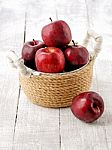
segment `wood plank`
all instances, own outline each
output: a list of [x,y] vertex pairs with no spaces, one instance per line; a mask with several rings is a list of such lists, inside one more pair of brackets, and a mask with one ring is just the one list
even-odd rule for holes
[[38,39],[42,40],[41,35],[41,31],[42,27],[51,22],[49,18],[50,18],[51,16],[52,20],[56,20],[56,11],[55,4],[54,0],[43,1],[39,0],[38,1],[34,0],[35,1],[29,2],[27,13],[27,30],[28,32],[26,34],[26,41],[31,40],[34,38],[34,39]]
[[[28,97],[27,99],[23,92],[24,91],[21,91],[20,98],[18,113],[17,122],[15,133],[14,143],[13,148],[15,150],[20,150],[18,149],[25,150],[23,149],[31,150],[31,149],[35,150],[39,149],[46,150],[59,150],[60,145],[59,138],[59,109],[50,109],[37,106],[28,101]],[[27,11],[26,33],[26,41],[34,39],[41,39],[41,29],[43,25],[47,25],[45,24],[50,22],[48,18],[52,15],[53,20],[56,16],[54,6],[54,1],[49,0],[44,2],[40,0],[38,2],[34,1],[29,4],[29,7]]]
[[23,42],[23,40],[22,42],[24,36],[23,32],[24,28],[24,24],[25,12],[23,11],[19,11],[19,12],[15,9],[16,10],[11,9],[14,7],[12,5],[12,8],[6,8],[6,6],[2,7],[2,4],[0,7],[0,15],[1,13],[0,18],[0,43],[1,45],[0,52],[2,51],[6,51],[12,49],[16,51],[20,52],[21,48],[22,48],[22,44],[20,44],[20,42],[17,41],[22,41],[21,43]]
[[15,127],[17,107],[18,103],[19,89],[18,75],[17,71],[13,70],[9,68],[7,63],[6,62],[6,52],[11,49],[17,51],[19,51],[23,42],[24,32],[24,13],[18,13],[10,8],[7,8],[1,0],[0,11],[0,45],[1,43],[0,52],[0,97],[0,149],[3,150],[12,150],[12,148],[14,133]]
[[[66,150],[70,149],[71,150],[75,149],[78,150],[84,150],[89,149],[91,150],[96,149],[100,150],[99,149],[105,150],[110,148],[108,147],[111,147],[111,142],[107,142],[106,137],[104,126],[103,122],[102,125],[99,123],[104,121],[105,116],[104,116],[99,120],[93,124],[89,125],[82,122],[75,118],[74,117],[69,108],[67,109],[60,109],[60,123],[61,141],[61,149]],[[73,29],[74,27],[74,26],[76,27],[77,33],[80,33],[79,35],[81,35],[81,30],[82,32],[89,27],[91,27],[91,20],[89,20],[89,13],[87,9],[87,4],[83,1],[82,3],[78,4],[77,9],[72,9],[74,12],[70,16],[71,11],[69,13],[69,5],[73,7],[74,7],[75,3],[76,5],[75,1],[73,5],[72,1],[70,4],[66,5],[67,9],[66,11],[58,7],[59,11],[58,10],[59,14],[60,17],[62,13],[62,17],[67,19],[67,21],[69,20],[67,17],[69,16],[71,17],[75,16],[74,19],[70,19]],[[94,68],[93,82],[92,85],[91,90],[98,92],[98,86],[97,88],[98,83],[97,83],[95,71],[96,69]],[[77,26],[73,25],[75,21],[74,21],[77,17]],[[80,42],[80,39],[83,37],[79,36],[80,37],[77,36]],[[64,5],[65,1],[62,1],[62,5]],[[84,24],[84,28],[82,30],[82,25]],[[81,25],[79,24],[80,22],[81,24]],[[101,59],[101,54],[100,57]],[[63,9],[65,9],[64,7]],[[65,17],[63,16],[67,16]],[[59,4],[60,6],[60,3]],[[91,6],[92,8],[92,5]],[[83,24],[82,23],[83,21]],[[80,32],[79,31],[80,29]]]
[[6,63],[5,57],[4,55],[5,53],[0,52],[0,58],[2,61],[1,60],[0,71],[0,149],[3,150],[12,150],[13,137],[14,133],[15,122],[16,112],[18,100],[19,89],[18,78],[18,74],[14,70],[10,71]]
[[[69,23],[71,28],[72,32],[73,39],[81,43],[84,37],[87,30],[88,24],[87,12],[86,8],[85,1],[81,1],[80,3],[77,1],[69,1],[69,4],[68,1],[61,1],[57,0],[57,14],[59,19],[62,19]],[[85,139],[84,136],[87,131],[88,127],[83,133],[84,125],[79,122],[78,124],[78,120],[74,118],[70,110],[70,108],[62,108],[64,109],[60,109],[60,117],[59,115],[60,121],[60,146],[62,150],[68,150],[68,149],[72,150],[74,149],[79,150],[77,149],[81,150],[81,146],[83,150],[84,150],[82,146],[85,144],[82,145],[82,141],[84,143]],[[87,147],[87,144],[85,148],[89,149],[91,147]]]
[[101,59],[107,59],[111,60],[112,48],[111,50],[112,44],[112,37],[111,39],[112,35],[112,21],[111,17],[112,19],[112,15],[111,11],[112,13],[111,6],[112,2],[108,0],[100,1],[102,0],[96,0],[98,1],[92,0],[91,1],[89,0],[84,1],[86,2],[87,12],[88,16],[89,26],[92,28],[97,32],[103,36],[103,40],[102,49],[100,56]]
[[61,116],[60,120],[61,124],[61,145],[63,150],[69,149],[71,150],[75,149],[80,150],[84,150],[88,149],[93,150],[93,149],[98,150],[111,150],[112,148],[112,141],[111,136],[112,138],[111,125],[111,121],[112,121],[111,117],[112,111],[111,107],[112,107],[110,102],[112,98],[111,92],[111,88],[112,82],[111,84],[112,66],[112,61],[98,60],[97,59],[94,69],[93,81],[91,89],[92,90],[97,92],[103,97],[105,105],[105,111],[102,117],[98,120],[92,124],[87,124],[80,121],[74,117],[69,108],[67,109],[61,109]]
[[112,134],[111,129],[110,131],[112,121],[111,117],[112,111],[111,107],[112,107],[111,101],[112,97],[111,91],[112,87],[112,83],[111,79],[112,73],[112,60],[101,60],[97,62],[96,69],[96,74],[97,86],[97,90],[102,96],[104,100],[105,104],[105,111],[103,116],[99,123],[102,127],[105,133],[103,136],[105,137],[106,145],[107,145],[107,149],[111,150],[112,148]]
[[[14,150],[29,150],[33,149],[35,150],[39,149],[46,150],[61,150],[70,150],[74,149],[79,150],[87,150],[85,149],[94,150],[112,150],[112,143],[111,136],[112,138],[111,125],[111,106],[110,102],[112,98],[111,97],[111,86],[112,64],[110,54],[103,52],[108,48],[103,45],[103,50],[96,62],[94,69],[93,82],[91,89],[97,92],[100,92],[105,99],[106,111],[102,117],[98,121],[93,124],[86,124],[76,119],[72,114],[69,108],[63,109],[50,109],[44,108],[31,104],[26,97],[22,90],[21,92],[19,101],[18,114],[16,114],[16,109],[19,89],[17,83],[18,78],[16,72],[11,71],[6,74],[6,67],[3,62],[3,64],[0,68],[2,68],[2,74],[0,71],[0,81],[2,86],[0,86],[1,95],[4,99],[0,99],[0,110],[2,110],[0,116],[0,149],[7,150],[13,149]],[[85,5],[85,1],[81,1],[77,0],[68,2],[63,0],[61,1],[58,0],[54,2],[50,0],[46,1],[34,1],[29,1],[28,5],[27,14],[27,19],[26,40],[30,40],[33,38],[37,39],[41,39],[41,35],[40,32],[43,25],[49,22],[47,18],[52,15],[52,18],[55,20],[57,16],[59,19],[63,19],[69,23],[72,30],[74,40],[81,42],[88,26],[92,21],[87,19],[91,13],[87,12],[87,5]],[[10,48],[18,50],[22,46],[23,36],[23,19],[22,13],[16,12],[14,17],[12,7],[7,10],[5,7],[3,11],[6,17],[11,15],[15,18],[10,20],[8,19],[3,19],[5,17],[2,17],[3,23],[3,25],[0,30],[0,41],[2,45],[2,51],[5,51]],[[109,42],[108,50],[110,53],[111,42]],[[111,41],[107,33],[107,38],[105,41],[105,45],[108,38]],[[11,89],[15,89],[15,92],[13,94]],[[6,39],[6,33],[10,33],[9,34]],[[4,40],[7,44],[5,47]],[[7,90],[8,91],[6,96],[5,94]],[[91,10],[93,5],[90,6]],[[3,56],[1,52],[1,58]],[[105,59],[105,55],[106,53],[106,61]],[[12,146],[12,144],[14,138],[14,142]],[[94,19],[93,13],[92,15]]]
[[78,41],[80,43],[82,42],[86,33],[88,25],[88,21],[86,7],[85,2],[84,0],[78,1],[80,0],[72,0],[68,2],[67,0],[56,0],[56,7],[58,19],[62,19],[66,21],[69,25],[71,29],[72,33],[72,39],[73,37],[74,41]]
[[19,106],[17,122],[15,134],[14,146],[13,149],[16,150],[22,150],[26,149],[29,150],[33,149],[34,150],[40,149],[45,150],[58,150],[59,148],[59,110],[57,109],[51,109],[40,107],[31,103],[25,95],[24,94],[22,90],[21,92]]

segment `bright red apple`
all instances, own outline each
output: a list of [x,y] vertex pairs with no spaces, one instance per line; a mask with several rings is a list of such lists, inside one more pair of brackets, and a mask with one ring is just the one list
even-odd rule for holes
[[42,48],[37,51],[35,57],[35,62],[37,70],[41,72],[51,73],[55,73],[62,72],[64,70],[65,64],[65,60],[63,52],[58,48],[54,47],[45,47],[47,48]]
[[57,20],[59,21],[52,22],[49,24],[43,27],[41,32],[42,38],[44,42],[47,46],[56,47],[65,46],[70,43],[70,42],[72,38],[71,32],[70,28],[66,22],[62,20]]
[[71,69],[77,69],[81,67],[86,64],[87,64],[87,63],[89,59],[89,54],[88,50],[84,47],[80,45],[75,44],[73,40],[74,45],[72,46],[68,46],[64,52],[66,61],[66,68],[65,66],[66,70],[72,71],[69,69],[73,68]]
[[80,94],[77,96],[73,98],[73,101],[71,106],[71,110],[75,116],[79,119],[88,123],[90,123],[96,120],[103,114],[104,110],[104,103],[102,98],[99,94],[95,92],[89,91],[90,92],[85,92]]

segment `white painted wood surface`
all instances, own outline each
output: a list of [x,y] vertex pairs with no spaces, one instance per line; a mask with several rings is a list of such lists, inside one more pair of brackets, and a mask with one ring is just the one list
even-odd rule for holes
[[[0,150],[112,150],[112,101],[112,89],[112,61],[111,57],[112,53],[112,40],[111,36],[112,32],[112,17],[111,10],[112,2],[109,0],[104,0],[103,2],[100,0],[72,0],[68,2],[67,0],[49,0],[45,1],[37,0],[28,0],[24,1],[20,0],[17,1],[11,0],[10,1],[6,0],[5,1],[1,0],[0,3],[0,71]],[[105,103],[105,111],[102,117],[98,120],[92,124],[87,124],[80,121],[73,116],[69,108],[57,109],[50,109],[37,106],[33,104],[28,100],[19,86],[18,78],[18,74],[15,70],[11,70],[7,65],[5,58],[6,51],[10,49],[15,50],[20,54],[22,46],[24,41],[41,38],[40,32],[43,25],[49,22],[49,17],[53,17],[53,20],[60,19],[67,21],[71,28],[74,40],[79,41],[80,44],[84,37],[86,31],[88,27],[91,27],[101,34],[104,38],[102,50],[96,61],[94,68],[93,80],[91,90],[95,91],[100,93],[104,99]]]

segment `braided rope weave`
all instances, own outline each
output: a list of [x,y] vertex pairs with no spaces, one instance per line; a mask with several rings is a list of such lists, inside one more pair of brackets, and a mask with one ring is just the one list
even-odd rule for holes
[[73,97],[82,92],[89,90],[90,84],[91,84],[92,76],[93,65],[93,61],[90,61],[89,64],[84,67],[79,71],[75,72],[75,71],[68,73],[63,74],[65,75],[54,75],[54,76],[42,74],[41,76],[32,76],[31,78],[24,76],[20,76],[20,83],[22,86],[22,88],[27,96],[33,103],[46,107],[55,107],[53,108],[61,107],[65,107],[70,106]]
[[[51,73],[41,73],[28,68],[22,63],[21,59],[18,59],[18,60],[8,56],[8,58],[13,65],[13,67],[17,68],[18,69],[20,73],[19,80],[23,90],[27,97],[35,104],[37,104],[46,107],[51,107],[55,108],[64,107],[70,106],[72,102],[72,98],[82,92],[90,90],[89,89],[91,84],[93,71],[93,65],[96,57],[101,49],[102,37],[98,35],[92,30],[88,30],[87,35],[84,41],[83,45],[87,47],[89,40],[92,36],[94,38],[96,42],[96,46],[94,48],[94,52],[89,61],[88,64],[87,64],[81,68],[80,69],[69,72],[63,73],[49,74]],[[18,62],[19,60],[19,64]]]

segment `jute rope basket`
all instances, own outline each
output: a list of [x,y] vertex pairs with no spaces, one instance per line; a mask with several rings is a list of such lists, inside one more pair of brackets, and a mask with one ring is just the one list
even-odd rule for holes
[[8,55],[8,59],[11,65],[16,68],[18,69],[20,75],[19,76],[20,85],[21,85],[24,92],[29,99],[35,104],[40,105],[46,107],[50,107],[55,108],[71,106],[72,98],[82,92],[87,91],[88,91],[91,85],[93,70],[93,68],[94,62],[101,48],[102,38],[102,37],[97,34],[92,30],[88,30],[85,38],[83,44],[86,48],[91,37],[94,38],[94,39],[96,43],[94,47],[94,52],[90,55],[90,59],[88,63],[86,65],[79,69],[70,72],[60,73],[53,74],[47,73],[38,72],[26,67],[24,64],[23,60],[18,58],[14,51],[10,51],[10,54]]

